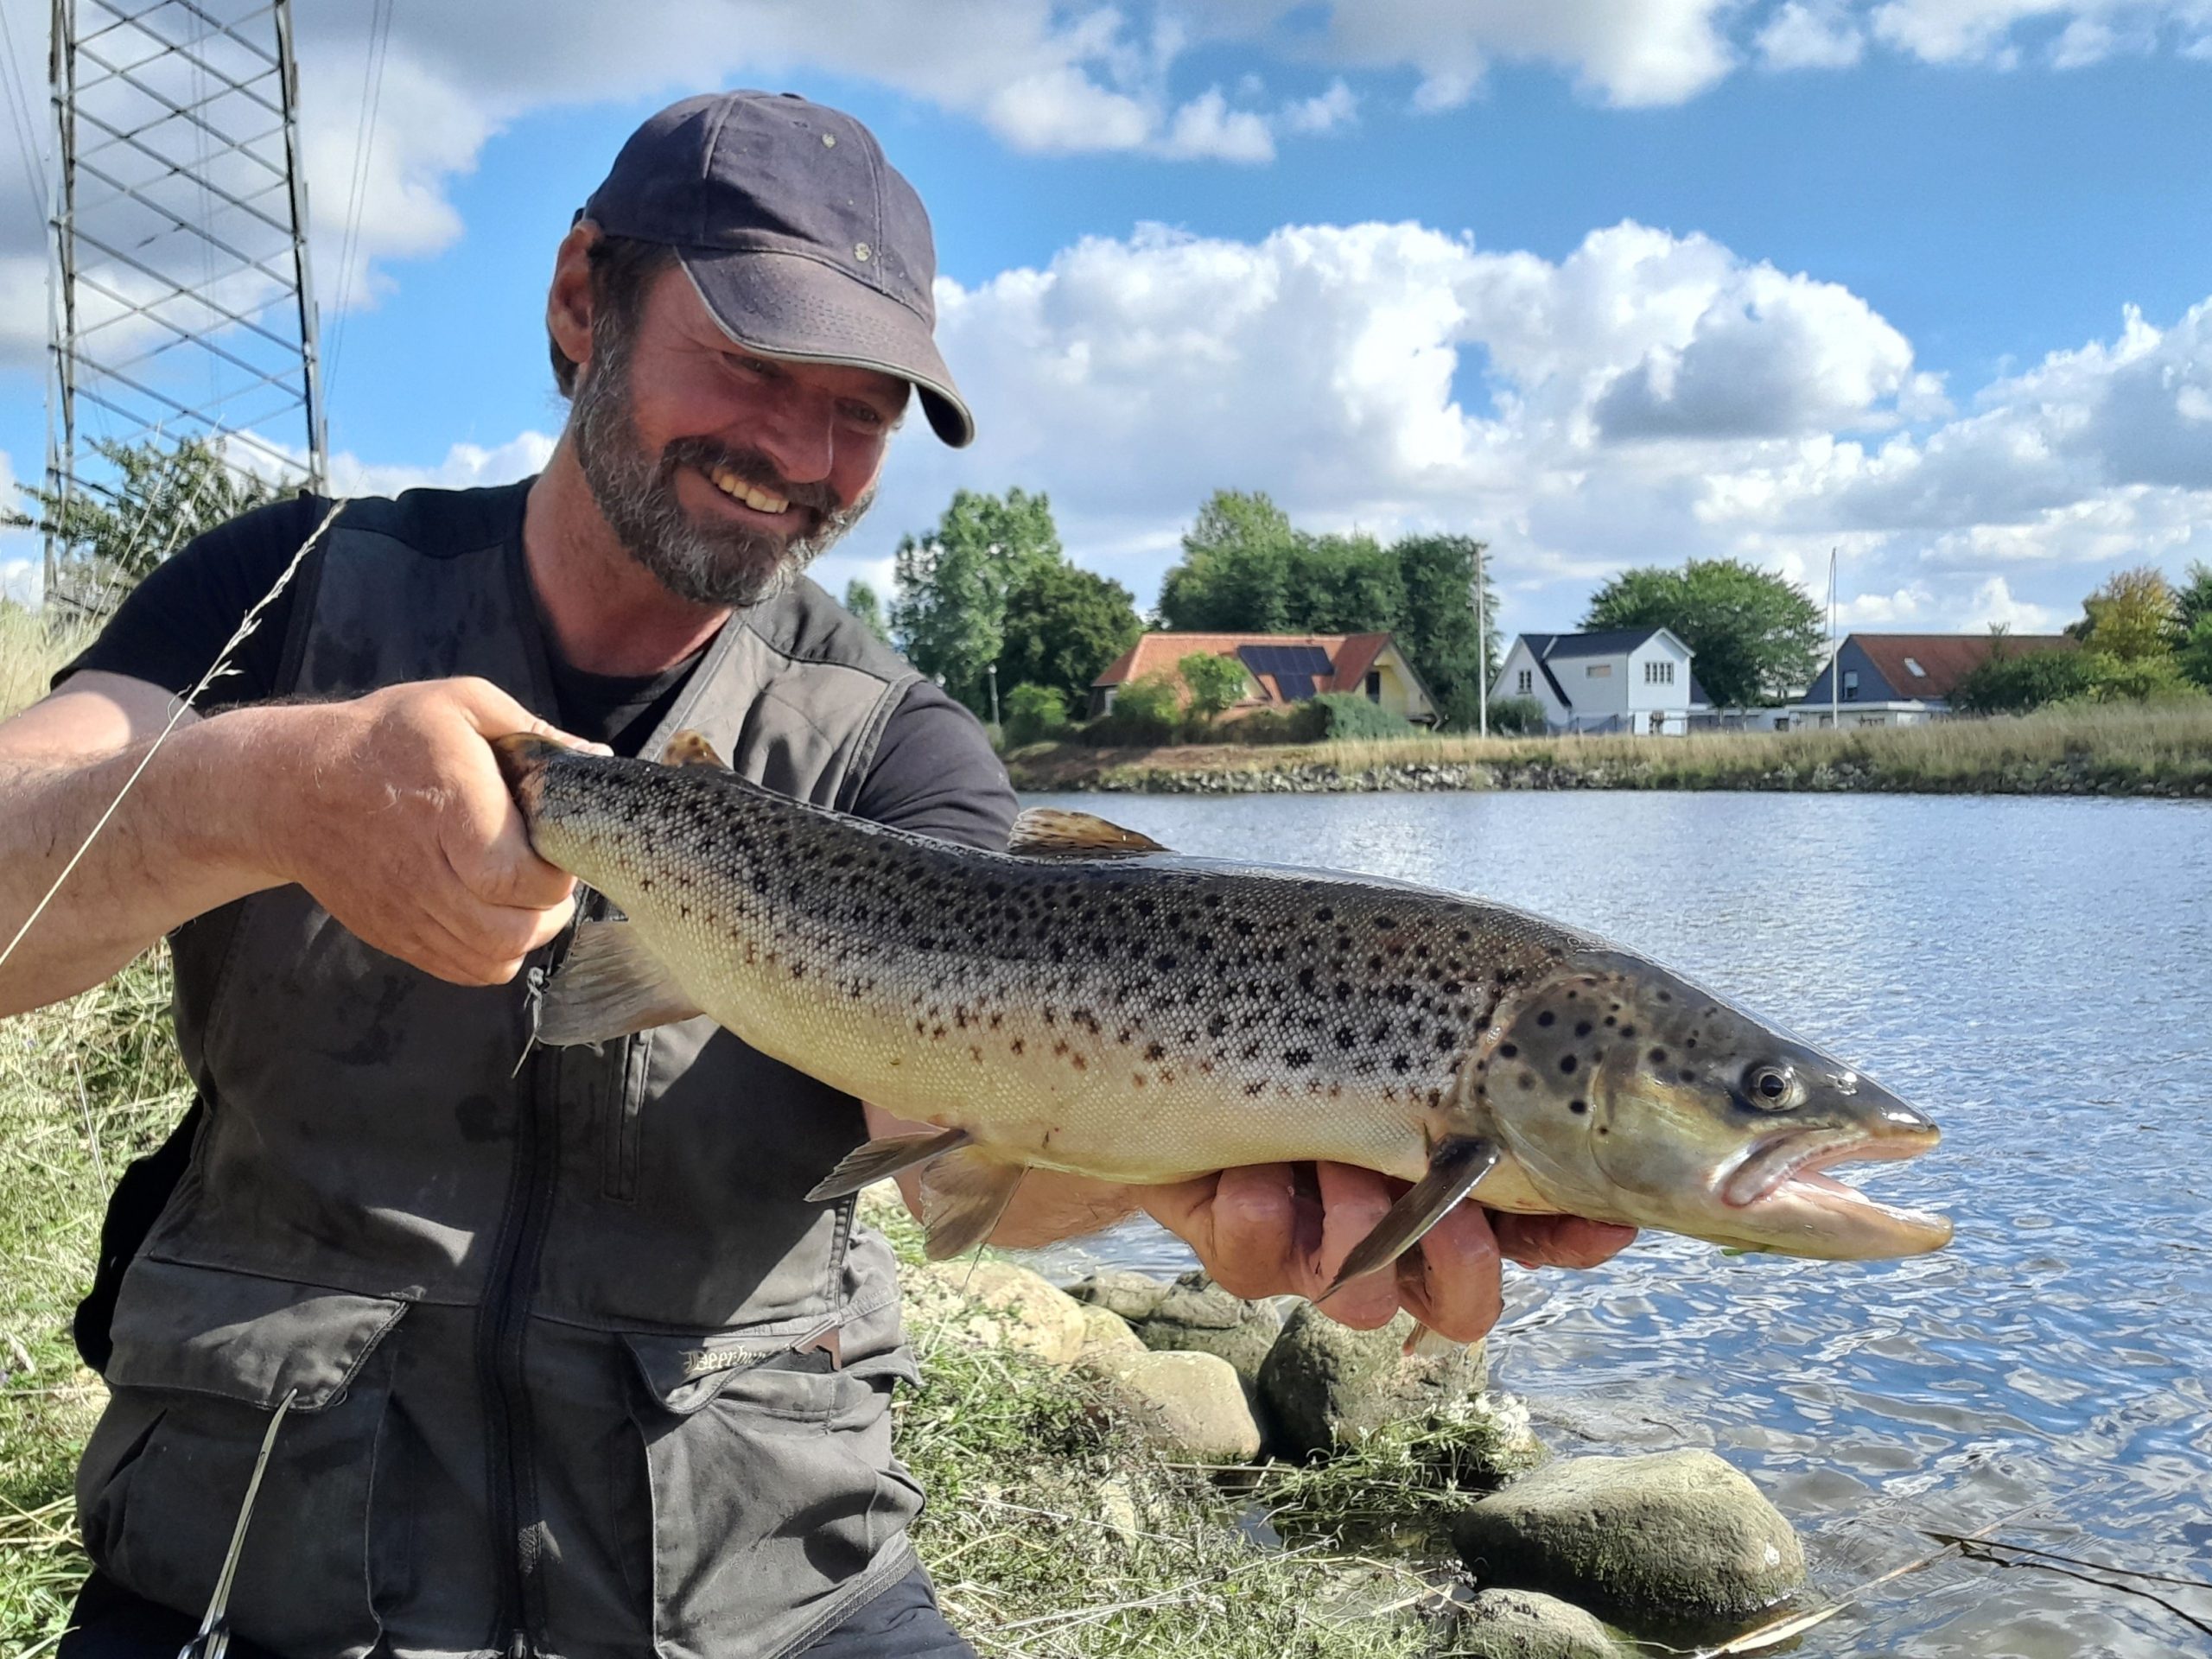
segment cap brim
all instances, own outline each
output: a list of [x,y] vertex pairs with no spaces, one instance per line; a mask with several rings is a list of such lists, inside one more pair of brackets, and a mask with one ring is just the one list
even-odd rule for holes
[[720,327],[734,340],[776,357],[874,370],[906,379],[914,386],[933,431],[950,447],[966,447],[975,437],[974,420],[936,346],[928,324],[900,302],[817,261],[804,256],[764,251],[681,248],[677,251],[683,268]]

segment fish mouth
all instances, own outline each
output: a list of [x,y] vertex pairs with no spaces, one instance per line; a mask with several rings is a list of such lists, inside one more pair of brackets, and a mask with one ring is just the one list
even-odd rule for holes
[[1930,1125],[1923,1131],[1873,1136],[1854,1132],[1800,1130],[1775,1135],[1758,1147],[1730,1173],[1719,1192],[1723,1203],[1755,1221],[1770,1219],[1796,1234],[1809,1224],[1853,1256],[1914,1255],[1943,1247],[1954,1234],[1951,1220],[1934,1212],[1884,1203],[1825,1172],[1846,1162],[1904,1161],[1935,1147],[1940,1135]]

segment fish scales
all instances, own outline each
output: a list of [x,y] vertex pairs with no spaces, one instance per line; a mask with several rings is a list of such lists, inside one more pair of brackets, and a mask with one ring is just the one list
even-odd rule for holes
[[[1663,969],[1567,926],[1464,895],[1351,874],[1181,857],[1083,814],[1025,814],[1013,853],[979,852],[815,808],[745,782],[720,766],[611,760],[520,736],[495,743],[538,853],[607,896],[627,919],[586,931],[551,989],[563,1040],[584,1040],[702,1011],[766,1053],[904,1118],[957,1132],[931,1169],[1040,1166],[1120,1182],[1160,1182],[1245,1164],[1329,1159],[1414,1183],[1372,1243],[1399,1250],[1477,1181],[1486,1206],[1663,1226],[1719,1242],[1818,1255],[1884,1255],[1933,1248],[1949,1236],[1942,1218],[1880,1205],[1821,1173],[1847,1158],[1909,1157],[1935,1144],[1934,1125],[1857,1073]],[[919,1153],[879,1142],[849,1159],[855,1184]]]
[[1440,1110],[1456,1076],[1465,1032],[1484,1026],[1505,990],[1576,943],[1563,929],[1448,895],[1309,874],[1223,865],[1160,868],[1133,861],[1069,865],[970,850],[809,809],[702,766],[620,774],[588,797],[548,791],[532,835],[541,852],[612,899],[653,944],[702,1007],[765,1051],[902,1116],[938,1122],[949,1099],[989,1121],[991,1143],[1020,1148],[1038,1165],[1116,1179],[1158,1179],[1162,1147],[1189,1147],[1180,1173],[1281,1158],[1287,1121],[1305,1157],[1356,1162],[1414,1180],[1428,1162],[1422,1123]]

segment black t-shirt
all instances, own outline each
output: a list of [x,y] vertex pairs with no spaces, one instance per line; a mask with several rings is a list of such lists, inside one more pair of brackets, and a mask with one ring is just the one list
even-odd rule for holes
[[[198,682],[239,623],[328,511],[329,501],[302,494],[256,511],[196,538],[156,569],[128,596],[93,643],[58,673],[54,683],[83,669],[117,672],[181,694]],[[925,680],[912,686],[890,716],[852,808],[860,817],[958,843],[1002,850],[1016,808],[1011,789],[974,715]],[[583,672],[563,660],[549,632],[544,639],[563,728],[578,736],[607,743],[619,753],[635,754],[677,697],[698,657],[652,677],[612,677]],[[198,705],[204,714],[265,700],[276,694],[297,585],[280,594]],[[522,490],[518,486],[513,533],[520,536]]]

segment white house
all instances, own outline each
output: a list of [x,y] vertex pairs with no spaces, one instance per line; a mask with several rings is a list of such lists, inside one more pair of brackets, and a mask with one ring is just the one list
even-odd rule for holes
[[1508,652],[1490,696],[1533,698],[1542,707],[1547,725],[1554,731],[1593,733],[1611,732],[1678,735],[1688,732],[1693,714],[1707,712],[1710,702],[1694,677],[1691,650],[1667,628],[1657,627],[1563,634],[1521,634]]

